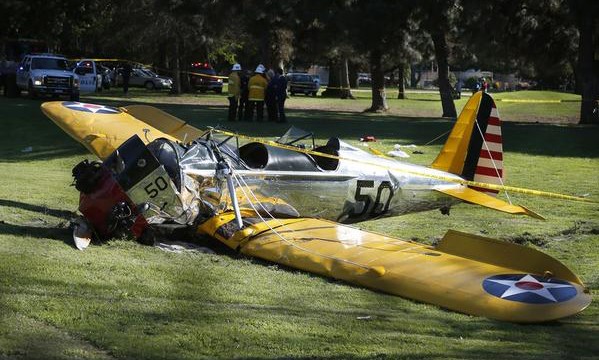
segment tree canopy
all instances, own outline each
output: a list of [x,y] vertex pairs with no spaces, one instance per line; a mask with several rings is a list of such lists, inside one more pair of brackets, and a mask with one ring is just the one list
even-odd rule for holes
[[[385,111],[385,77],[393,73],[403,85],[406,69],[420,62],[436,62],[444,116],[455,117],[449,71],[473,68],[513,74],[536,81],[541,88],[570,89],[582,94],[581,122],[593,121],[592,112],[599,90],[599,25],[599,4],[593,1],[577,0],[502,0],[487,2],[472,0],[333,0],[314,2],[291,0],[252,0],[241,2],[230,0],[212,0],[201,2],[189,0],[67,0],[58,2],[35,0],[4,0],[0,5],[0,39],[35,39],[45,42],[52,51],[75,57],[121,57],[171,70],[176,78],[192,61],[210,61],[217,70],[225,71],[234,62],[240,62],[248,69],[261,62],[270,67],[294,68],[314,64],[328,65],[336,73],[332,77],[339,89],[349,89],[348,68],[372,73],[373,111]],[[351,93],[340,91],[339,96],[351,98]]]

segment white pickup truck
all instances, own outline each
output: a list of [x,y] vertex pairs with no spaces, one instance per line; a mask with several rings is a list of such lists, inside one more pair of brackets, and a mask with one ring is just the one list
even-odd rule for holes
[[79,101],[80,91],[79,77],[70,70],[67,59],[62,56],[50,54],[31,54],[25,56],[19,65],[16,72],[16,82],[18,91],[27,90],[30,98],[35,98],[39,95],[68,96],[71,101]]

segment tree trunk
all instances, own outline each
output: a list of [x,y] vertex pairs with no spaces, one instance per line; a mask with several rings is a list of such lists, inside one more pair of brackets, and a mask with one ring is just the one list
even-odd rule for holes
[[174,67],[173,71],[174,75],[173,84],[174,82],[171,92],[173,94],[177,94],[177,95],[181,94],[181,80],[180,57],[179,44],[178,40],[174,40],[174,59],[173,63]]
[[349,77],[350,87],[355,89],[359,87],[358,80],[358,73],[356,65],[350,62],[348,65],[348,75]]
[[442,29],[438,28],[432,31],[432,37],[438,68],[438,80],[443,112],[442,116],[456,118],[457,114],[454,102],[453,103],[452,88],[449,79],[449,64],[448,66],[449,49],[445,35]]
[[405,64],[401,63],[399,67],[398,72],[398,99],[405,99],[405,72],[406,68]]
[[580,35],[579,38],[577,80],[582,83],[577,87],[581,89],[582,98],[579,123],[582,124],[597,123],[599,120],[595,117],[593,113],[595,97],[597,93],[596,88],[596,79],[593,67],[594,58],[593,37],[593,11],[586,11],[584,6],[579,5],[578,12],[578,26]]
[[341,65],[341,82],[340,80],[341,88],[341,98],[344,99],[355,99],[352,93],[351,94],[349,79],[348,59],[345,57]]
[[264,65],[268,67],[270,67],[271,63],[271,55],[270,42],[271,36],[270,31],[264,31],[261,36],[259,45],[260,51],[260,62]]
[[382,112],[388,110],[388,106],[386,101],[386,97],[384,80],[384,72],[382,64],[382,52],[378,49],[371,50],[370,57],[370,63],[372,82],[372,103],[370,108],[365,111],[371,112]]
[[422,76],[421,65],[416,65],[418,66],[412,66],[411,69],[410,79],[411,81],[410,87],[415,88],[417,88]]
[[330,60],[328,65],[329,71],[329,80],[326,89],[322,92],[321,96],[323,97],[340,98],[342,94],[341,89],[340,64],[336,61]]

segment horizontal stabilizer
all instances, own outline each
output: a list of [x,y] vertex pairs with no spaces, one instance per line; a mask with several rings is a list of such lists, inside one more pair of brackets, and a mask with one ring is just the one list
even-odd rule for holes
[[544,217],[522,206],[509,204],[509,203],[473,189],[465,187],[437,187],[435,190],[463,201],[479,205],[496,210],[515,215],[527,215],[539,219],[544,220]]

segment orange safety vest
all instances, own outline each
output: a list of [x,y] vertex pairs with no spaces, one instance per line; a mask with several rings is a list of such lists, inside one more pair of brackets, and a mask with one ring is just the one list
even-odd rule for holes
[[267,80],[262,74],[256,74],[250,78],[248,85],[249,91],[249,95],[248,99],[251,101],[264,101],[265,91],[267,84]]
[[239,97],[240,95],[240,78],[237,72],[233,71],[229,76],[228,81],[228,93],[229,97]]

